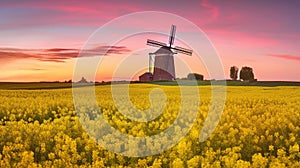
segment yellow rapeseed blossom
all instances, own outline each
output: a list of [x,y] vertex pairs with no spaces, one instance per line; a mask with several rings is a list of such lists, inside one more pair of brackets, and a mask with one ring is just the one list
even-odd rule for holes
[[[185,137],[180,140],[178,144],[164,152],[153,156],[139,157],[132,158],[111,152],[100,145],[94,140],[92,136],[100,135],[107,138],[109,144],[114,150],[127,151],[137,154],[140,143],[132,143],[128,146],[122,145],[123,143],[107,134],[96,129],[100,124],[97,119],[103,116],[111,126],[121,133],[133,136],[143,137],[158,134],[170,127],[177,117],[181,101],[180,89],[176,86],[164,86],[149,84],[131,84],[129,97],[133,106],[141,110],[147,109],[152,105],[148,95],[154,88],[159,88],[165,92],[166,101],[163,113],[153,120],[146,122],[133,121],[122,114],[122,110],[133,112],[131,108],[121,104],[121,110],[117,108],[112,97],[111,85],[95,86],[96,99],[100,108],[92,106],[82,107],[76,111],[74,107],[72,89],[34,90],[0,90],[0,167],[151,167],[155,168],[164,167],[299,167],[300,153],[299,149],[300,115],[300,88],[292,86],[281,87],[233,86],[228,86],[225,107],[219,123],[210,137],[205,142],[199,142],[198,138],[211,106],[211,86],[199,86],[200,97],[197,117],[194,124]],[[164,143],[175,137],[164,137],[161,141],[142,142],[150,145],[149,150],[160,150]],[[182,132],[183,130],[179,125],[186,125],[185,120],[178,120],[174,132]],[[85,126],[93,126],[93,134],[88,134],[85,130]],[[82,122],[78,115],[82,115],[86,123]],[[216,121],[214,117],[207,120],[212,123]],[[184,111],[190,111],[189,107]]]

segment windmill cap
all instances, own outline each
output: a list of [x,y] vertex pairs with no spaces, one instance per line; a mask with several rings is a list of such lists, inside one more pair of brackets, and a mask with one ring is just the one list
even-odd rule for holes
[[155,50],[154,54],[159,55],[167,55],[174,54],[173,50],[172,52],[171,49],[168,47],[163,47],[159,48],[156,52]]

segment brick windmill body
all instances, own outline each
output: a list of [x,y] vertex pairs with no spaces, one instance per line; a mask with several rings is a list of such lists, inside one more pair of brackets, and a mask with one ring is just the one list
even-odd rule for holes
[[[176,76],[175,71],[174,58],[174,54],[181,53],[191,56],[192,54],[192,50],[191,50],[176,46],[177,47],[173,47],[175,36],[176,26],[172,25],[169,39],[169,43],[168,45],[164,43],[148,39],[146,44],[152,46],[156,47],[160,47],[158,50],[153,53],[149,53],[149,72],[144,73],[143,75],[139,76],[139,80],[142,81],[156,81],[161,80],[170,81],[175,80]],[[154,69],[153,66],[153,59],[154,61]]]

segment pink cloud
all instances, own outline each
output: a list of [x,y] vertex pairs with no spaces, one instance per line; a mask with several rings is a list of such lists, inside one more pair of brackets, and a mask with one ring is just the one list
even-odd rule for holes
[[[20,18],[18,13],[14,14],[15,20],[12,22],[1,27],[1,29],[16,29],[29,27],[48,26],[58,25],[77,26],[99,26],[104,23],[122,15],[128,13],[140,11],[140,8],[138,4],[123,3],[118,5],[110,2],[100,1],[91,1],[87,2],[79,1],[73,2],[67,1],[63,1],[54,3],[51,1],[42,1],[38,2],[34,1],[28,1],[25,3],[20,3],[8,2],[1,4],[0,8],[10,8],[14,10],[26,9],[22,15],[22,19],[17,19]],[[39,14],[35,13],[38,12]]]
[[[79,49],[60,48],[42,49],[27,49],[7,48],[0,48],[0,61],[3,63],[16,60],[17,59],[31,59],[48,62],[56,62],[60,63],[64,62],[69,59],[76,58],[77,58],[80,51]],[[117,55],[127,53],[131,51],[127,47],[123,46],[99,46],[92,49],[81,51],[81,56],[84,57],[90,57],[102,55],[108,56],[113,55]]]
[[253,48],[254,47],[263,47],[278,46],[281,42],[277,39],[268,37],[268,35],[264,33],[252,33],[252,34],[245,32],[234,31],[223,29],[211,29],[207,28],[209,29],[204,29],[205,32],[211,40],[217,44],[218,43],[217,41],[221,39],[227,41],[225,44],[223,40],[221,44],[222,45],[234,45],[238,48],[243,47]]
[[211,13],[213,19],[216,19],[219,15],[219,8],[216,6],[215,6],[212,4],[207,0],[202,0],[200,3],[201,6],[208,9]]
[[267,56],[276,57],[277,58],[281,58],[285,59],[290,60],[300,61],[300,56],[296,56],[285,54],[267,54]]

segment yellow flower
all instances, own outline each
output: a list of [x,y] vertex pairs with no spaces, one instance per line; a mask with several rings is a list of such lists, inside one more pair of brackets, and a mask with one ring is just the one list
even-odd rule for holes
[[289,151],[289,152],[294,153],[299,152],[299,145],[297,143],[292,146],[290,146]]
[[272,145],[270,145],[269,148],[270,151],[273,151],[274,150],[274,146]]

